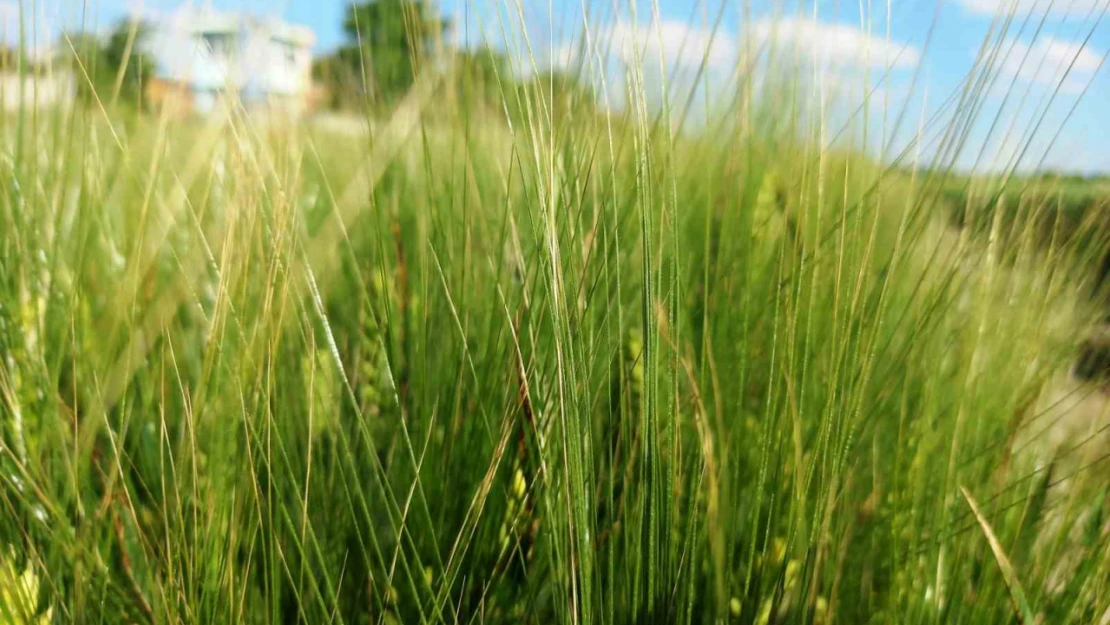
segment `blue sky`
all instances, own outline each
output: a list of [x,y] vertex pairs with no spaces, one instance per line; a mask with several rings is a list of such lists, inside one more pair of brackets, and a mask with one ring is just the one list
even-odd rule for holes
[[[709,48],[711,77],[722,82],[730,77],[748,37],[775,41],[774,48],[794,50],[811,76],[817,58],[825,86],[841,85],[843,91],[862,94],[865,79],[873,83],[889,67],[889,75],[871,102],[887,102],[888,125],[904,103],[908,103],[904,134],[908,137],[925,109],[926,117],[936,112],[941,102],[960,87],[987,35],[998,36],[1008,8],[1018,5],[994,62],[999,83],[984,100],[958,165],[1001,167],[1020,147],[1019,135],[1039,122],[1038,138],[1031,143],[1024,161],[1026,170],[1038,164],[1042,155],[1049,167],[1080,172],[1110,171],[1110,141],[1103,140],[1110,126],[1100,104],[1110,100],[1110,87],[1100,65],[1110,46],[1110,15],[1096,25],[1098,15],[1110,0],[953,0],[894,0],[887,40],[885,3],[868,0],[863,6],[872,13],[861,17],[858,2],[819,2],[815,22],[812,3],[805,4],[802,15],[793,1],[788,10],[766,0],[754,0],[752,21],[744,27],[738,8],[744,3],[728,1],[719,31],[711,37],[709,27],[722,0],[657,0],[638,0],[635,20],[627,9],[613,19],[613,0],[587,2],[591,7],[592,41],[599,47],[608,38],[617,58],[627,46],[655,59],[661,51],[670,66],[697,65]],[[468,11],[471,42],[481,39],[479,23],[484,26],[494,44],[503,47],[502,26],[517,27],[516,6],[524,6],[532,48],[557,63],[582,39],[581,0],[476,0],[439,0],[444,13],[462,15]],[[310,27],[317,33],[317,52],[326,52],[343,41],[341,22],[346,2],[337,0],[208,0],[216,9],[275,14]],[[144,14],[157,15],[180,5],[175,0],[87,0],[87,21],[103,28],[141,7]],[[56,30],[59,23],[81,23],[81,0],[38,0],[37,11],[51,24],[43,30]],[[0,17],[7,40],[12,41],[17,3],[0,0]],[[976,157],[994,118],[1000,119],[981,159]],[[509,37],[508,47],[520,56],[520,34]],[[882,119],[881,105],[874,105],[870,116]],[[658,29],[650,27],[656,6],[660,22]],[[1064,117],[1070,114],[1068,125],[1057,134]],[[930,25],[936,23],[931,40],[926,46]],[[1076,106],[1077,96],[1086,88],[1087,92]],[[955,111],[947,110],[944,118],[951,119]],[[920,66],[920,80],[911,81]]]

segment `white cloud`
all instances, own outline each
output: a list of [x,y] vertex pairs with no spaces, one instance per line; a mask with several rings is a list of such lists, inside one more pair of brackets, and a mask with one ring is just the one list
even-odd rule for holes
[[[623,20],[603,31],[591,33],[591,46],[603,56],[611,56],[625,64],[657,65],[662,56],[668,68],[695,69],[704,61],[709,70],[731,70],[737,62],[739,51],[738,39],[722,29],[714,30],[674,20],[665,20],[659,23],[639,25]],[[791,48],[807,60],[816,56],[821,64],[844,67],[903,68],[915,66],[920,61],[920,51],[915,47],[869,34],[854,26],[790,17],[761,20],[752,25],[751,34],[757,45],[768,44],[777,49]],[[579,52],[578,44],[561,43],[549,50],[550,64],[563,67],[573,64]]]
[[672,20],[665,20],[656,24],[639,26],[626,21],[618,23],[606,36],[612,44],[614,53],[625,63],[634,63],[640,60],[644,63],[657,63],[661,56],[668,66],[675,65],[686,68],[696,68],[704,61],[708,67],[716,69],[728,68],[735,63],[737,51],[735,40],[719,31],[715,34],[711,30]]
[[1006,15],[1011,13],[1020,16],[1033,12],[1038,13],[1048,12],[1058,16],[1080,19],[1097,13],[1106,8],[1110,0],[958,0],[959,4],[972,13],[987,15]]
[[21,17],[21,5],[19,0],[0,0],[0,44],[13,47],[22,47],[30,60],[41,61],[48,59],[52,50],[57,30],[53,19],[58,13],[57,9],[45,0],[41,0],[36,4],[25,1],[22,6],[22,30],[20,25]]
[[752,34],[761,45],[765,43],[777,50],[792,49],[798,53],[802,59],[816,59],[821,66],[889,68],[903,68],[915,66],[920,61],[920,51],[915,47],[870,34],[858,28],[843,24],[826,23],[794,17],[763,20],[754,24]]
[[554,46],[549,51],[547,56],[548,60],[548,65],[554,68],[562,70],[571,69],[575,67],[579,53],[580,46],[572,43],[565,42]]
[[[693,79],[696,71],[704,61],[706,71],[717,76],[733,72],[742,61],[743,47],[738,35],[726,28],[714,29],[673,20],[638,24],[623,19],[609,27],[581,35],[572,41],[556,42],[545,51],[539,68],[582,68],[590,75],[604,81],[605,91],[618,108],[628,89],[622,78],[627,67],[637,67],[643,70],[644,85],[649,101],[661,97],[660,87],[664,82],[660,59],[664,62],[668,97],[683,100],[688,93],[706,87]],[[870,34],[849,25],[793,18],[777,18],[755,22],[747,32],[754,51],[773,47],[777,54],[795,54],[804,65],[816,57],[821,71],[821,86],[830,102],[855,104],[869,94],[872,107],[902,101],[904,97],[888,92],[878,72],[864,73],[864,69],[887,68],[902,69],[915,66],[922,56],[916,47]],[[771,68],[755,59],[749,66],[760,81]],[[727,79],[721,78],[710,83],[728,85]]]
[[1062,91],[1073,93],[1081,91],[1099,69],[1102,62],[1102,54],[1084,46],[1081,42],[1064,41],[1050,36],[1044,36],[1031,43],[1011,39],[1003,42],[1003,50],[1009,51],[1000,62],[999,69],[1003,76],[1041,84],[1054,87],[1059,84]]
[[717,32],[675,20],[664,20],[658,23],[638,24],[623,20],[604,30],[590,32],[588,42],[578,41],[555,44],[547,53],[549,65],[564,68],[576,65],[580,54],[586,54],[591,63],[600,56],[604,63],[615,61],[627,66],[648,66],[658,68],[661,57],[667,67],[682,70],[696,69],[704,60],[709,70],[727,70],[733,67],[737,58],[737,47],[735,39],[721,31]]
[[[0,0],[0,40],[4,45],[16,47],[20,44],[19,38],[20,6],[18,1],[14,0]],[[26,11],[28,17],[31,11]]]

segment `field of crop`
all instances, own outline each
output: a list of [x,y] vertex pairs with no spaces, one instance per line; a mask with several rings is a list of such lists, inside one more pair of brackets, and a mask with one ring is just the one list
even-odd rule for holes
[[[0,623],[835,623],[1110,623],[1110,497],[1100,421],[1079,424],[1077,436],[1048,436],[1067,415],[1059,403],[1102,393],[1067,376],[1083,337],[1104,314],[1091,294],[1102,227],[1081,219],[1062,236],[1051,196],[980,214],[940,168],[866,154],[803,104],[807,82],[767,90],[742,77],[734,102],[680,132],[631,79],[625,109],[605,114],[540,80],[518,90],[501,85],[502,107],[467,107],[439,70],[423,73],[403,100],[343,125],[254,119],[232,104],[220,115],[181,122],[100,104],[46,112],[26,108],[3,119],[0,191]],[[958,121],[921,120],[920,136],[956,135]],[[989,200],[1003,187],[985,177],[964,182]]]

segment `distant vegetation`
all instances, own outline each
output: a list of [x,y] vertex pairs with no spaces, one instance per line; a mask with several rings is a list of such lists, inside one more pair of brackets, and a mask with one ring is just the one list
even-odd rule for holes
[[434,58],[451,24],[437,14],[433,5],[423,0],[377,0],[369,2],[348,4],[343,21],[347,42],[330,55],[319,59],[314,64],[314,76],[331,94],[333,106],[350,106],[362,103],[388,104],[407,91],[428,59]]
[[1075,250],[1082,249],[1087,262],[1084,271],[1085,281],[1097,291],[1109,285],[1110,268],[1110,186],[1103,177],[1064,176],[1047,173],[1035,176],[1014,176],[1002,184],[984,177],[949,176],[940,193],[951,224],[985,240],[994,232],[1004,250],[1012,250],[1016,242],[1032,237],[1042,251],[1047,252],[1064,247]]
[[552,101],[572,104],[583,111],[593,107],[592,91],[571,73],[551,69],[538,76],[517,76],[502,51],[480,45],[472,49],[456,48],[448,41],[455,25],[438,14],[434,4],[423,0],[375,0],[347,5],[343,23],[346,40],[334,52],[316,59],[313,65],[313,78],[327,95],[327,106],[332,109],[361,110],[368,106],[379,110],[394,103],[411,88],[419,73],[427,70],[430,63],[453,66],[456,95],[469,105],[499,110],[508,107],[519,117],[521,98],[513,90],[541,87],[558,91]]
[[136,108],[143,108],[143,87],[154,74],[154,62],[143,50],[143,43],[149,32],[149,25],[140,21],[125,19],[118,22],[105,37],[86,33],[64,34],[59,42],[58,63],[69,68],[75,75],[78,98],[89,106],[97,102],[101,105],[121,104]]

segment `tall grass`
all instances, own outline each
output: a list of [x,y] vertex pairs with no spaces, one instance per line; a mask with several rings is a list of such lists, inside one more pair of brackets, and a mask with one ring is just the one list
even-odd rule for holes
[[[231,102],[223,115],[183,123],[96,106],[7,118],[0,188],[0,418],[0,622],[691,623],[1012,623],[1033,614],[1042,623],[1094,623],[1106,618],[1110,590],[1105,463],[1094,434],[1050,447],[1046,430],[1062,417],[1052,399],[1096,394],[1066,377],[1079,340],[1098,315],[1088,297],[1090,256],[1103,233],[1087,223],[1085,239],[1045,234],[1047,201],[1014,212],[992,211],[984,227],[955,229],[943,191],[971,111],[984,105],[997,38],[967,81],[955,113],[922,120],[905,154],[878,157],[836,137],[831,103],[809,102],[816,81],[804,72],[770,73],[765,62],[742,57],[733,80],[653,105],[643,63],[625,77],[592,76],[624,85],[625,108],[604,114],[559,94],[553,77],[521,88],[499,75],[500,104],[480,109],[455,101],[450,77],[430,68],[396,109],[374,115],[364,132],[339,132],[311,123],[263,123]],[[510,29],[524,9],[506,8],[497,27]],[[917,168],[930,143],[939,146],[933,168]],[[867,96],[849,124],[877,114]],[[707,111],[700,125],[680,121],[698,106]]]

